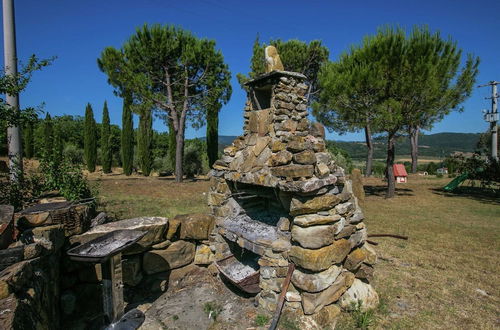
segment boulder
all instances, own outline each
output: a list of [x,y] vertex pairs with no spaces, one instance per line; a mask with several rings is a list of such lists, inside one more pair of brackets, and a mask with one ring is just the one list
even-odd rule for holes
[[352,284],[355,279],[354,274],[346,271],[340,274],[332,285],[323,291],[318,293],[314,293],[302,292],[302,304],[304,312],[307,315],[319,312],[323,307],[331,304],[337,301]]
[[351,173],[352,189],[354,196],[356,196],[359,200],[364,201],[365,197],[365,192],[364,192],[362,176],[360,169],[354,168]]
[[351,248],[351,249],[357,246],[362,244],[366,241],[367,237],[367,233],[366,229],[360,229],[362,230],[358,230],[348,238]]
[[298,246],[292,246],[289,255],[290,260],[300,267],[313,271],[320,271],[328,269],[332,264],[342,262],[349,252],[351,248],[348,240],[342,239],[336,241],[332,244],[319,249],[312,250],[303,248]]
[[317,177],[322,178],[330,174],[330,170],[328,166],[324,163],[318,163],[316,166],[316,168],[315,173]]
[[135,244],[126,250],[124,254],[132,254],[139,253],[146,250],[155,244],[165,240],[165,233],[169,222],[168,218],[160,217],[140,217],[138,218],[126,219],[97,226],[86,232],[80,235],[73,236],[69,238],[71,244],[79,243],[82,244],[116,230],[134,230],[145,231],[148,233]]
[[334,265],[329,268],[321,272],[317,273],[313,273],[298,269],[299,268],[295,269],[291,280],[294,286],[304,291],[315,293],[323,290],[330,286],[335,281],[342,270],[339,266]]
[[371,285],[364,282],[358,279],[354,279],[352,286],[343,294],[339,301],[339,305],[346,310],[351,310],[357,307],[359,301],[362,304],[359,306],[360,310],[364,311],[375,308],[378,305],[379,301],[378,295]]
[[345,225],[341,231],[336,235],[336,239],[347,238],[353,234],[356,230],[356,226],[352,225]]
[[331,304],[322,308],[318,313],[314,315],[314,319],[318,325],[321,329],[335,329],[338,317],[341,313],[341,309],[336,305],[335,304]]
[[292,235],[292,240],[298,243],[304,248],[317,249],[329,245],[333,243],[335,239],[335,234],[338,230],[338,226],[339,222],[337,224],[329,225],[320,225],[305,227],[297,226],[293,226],[291,231]]
[[330,194],[323,195],[311,198],[292,198],[290,206],[290,214],[294,216],[299,215],[311,213],[315,213],[319,211],[329,210],[334,207],[340,202],[340,198],[336,195]]
[[311,165],[316,163],[316,159],[315,154],[312,150],[306,150],[299,153],[293,155],[293,159],[295,163],[302,164]]
[[197,214],[192,214],[178,215],[173,219],[180,220],[180,233],[179,238],[183,240],[206,240],[213,229],[215,222],[215,218],[211,215],[199,213]]
[[355,274],[356,278],[363,279],[369,282],[373,279],[374,272],[374,268],[372,266],[365,263],[362,263],[356,271]]
[[304,215],[298,216],[293,219],[293,223],[302,227],[307,227],[311,226],[320,225],[332,224],[340,220],[342,216],[338,215],[325,215],[311,214],[307,214],[309,215]]
[[367,258],[367,254],[365,249],[360,248],[356,248],[348,255],[344,263],[344,267],[349,270],[353,271],[358,268],[361,263]]
[[187,265],[193,261],[195,254],[195,246],[193,243],[185,241],[176,241],[170,245],[166,250],[152,250],[145,253],[143,259],[143,269],[148,274],[153,274],[167,271]]
[[282,150],[272,155],[269,160],[269,165],[272,166],[277,166],[289,164],[292,159],[292,153],[289,153],[291,152],[284,150]]
[[290,178],[309,177],[313,176],[314,170],[314,166],[310,165],[303,165],[291,164],[289,165],[285,165],[277,167],[273,167],[271,170],[271,173],[276,176]]
[[208,265],[215,261],[215,256],[213,252],[211,250],[209,246],[202,244],[196,248],[196,251],[194,259],[194,263],[197,265]]

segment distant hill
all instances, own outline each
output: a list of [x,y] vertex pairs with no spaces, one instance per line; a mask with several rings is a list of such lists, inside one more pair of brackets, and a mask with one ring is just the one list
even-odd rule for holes
[[[419,140],[419,156],[438,157],[444,157],[456,151],[465,152],[474,152],[481,133],[435,133],[437,134],[420,135]],[[364,142],[354,142],[334,141],[338,146],[348,152],[353,159],[364,159],[366,156],[366,146]],[[378,159],[382,159],[386,157],[386,142],[385,137],[377,137],[374,140],[375,151],[374,149],[374,158]],[[401,156],[410,155],[410,145],[408,137],[400,137],[396,144],[396,155]]]
[[[420,135],[419,140],[419,155],[425,157],[444,157],[456,151],[465,152],[474,152],[481,133],[435,133],[437,134]],[[366,158],[366,146],[364,142],[358,141],[334,141],[339,147],[347,151],[351,157],[356,160],[360,160]],[[385,137],[378,137],[374,139],[375,144],[374,158],[383,160],[386,156],[386,144]],[[397,141],[396,148],[396,152],[397,156],[405,156],[410,154],[410,146],[408,138],[402,137]],[[225,146],[230,145],[237,136],[227,136],[221,135],[219,138],[219,150],[222,150]]]

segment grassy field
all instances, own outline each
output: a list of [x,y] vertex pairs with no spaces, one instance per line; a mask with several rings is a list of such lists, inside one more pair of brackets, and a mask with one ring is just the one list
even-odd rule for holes
[[[382,303],[373,316],[368,316],[372,328],[407,329],[499,329],[500,322],[500,198],[476,193],[451,194],[443,193],[438,189],[451,180],[446,178],[410,176],[409,183],[398,185],[396,198],[389,200],[384,199],[384,184],[381,179],[372,178],[365,181],[366,199],[362,204],[366,217],[369,233],[388,233],[408,235],[410,240],[405,241],[389,238],[372,238],[380,244],[376,248],[379,255],[374,285],[380,295]],[[173,216],[180,213],[206,211],[206,194],[210,183],[204,179],[177,184],[172,179],[133,177],[125,177],[121,175],[96,175],[91,179],[100,185],[100,199],[105,210],[118,218],[152,215]],[[344,314],[337,328],[348,329],[355,327],[355,315]]]

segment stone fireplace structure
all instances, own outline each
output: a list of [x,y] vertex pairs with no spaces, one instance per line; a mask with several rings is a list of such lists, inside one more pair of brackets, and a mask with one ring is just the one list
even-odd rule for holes
[[222,158],[216,161],[211,172],[211,186],[208,199],[212,214],[216,217],[216,224],[210,239],[216,260],[223,260],[232,254],[240,263],[259,271],[257,300],[260,306],[271,311],[275,311],[289,262],[296,265],[286,297],[285,308],[302,311],[306,315],[318,313],[326,306],[337,303],[342,306],[368,295],[372,298],[363,302],[365,306],[376,303],[378,299],[375,292],[370,286],[376,254],[365,242],[367,237],[363,214],[352,191],[351,182],[345,178],[343,169],[337,166],[326,149],[323,126],[308,120],[305,76],[299,73],[283,71],[271,71],[247,83],[248,96],[244,114],[244,133],[225,149]]

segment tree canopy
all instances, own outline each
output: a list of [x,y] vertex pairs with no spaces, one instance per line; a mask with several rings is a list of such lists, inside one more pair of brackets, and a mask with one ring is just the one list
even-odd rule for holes
[[[309,43],[295,39],[284,41],[280,39],[270,40],[269,45],[275,46],[277,49],[285,70],[302,73],[307,77],[306,83],[310,86],[309,95],[310,99],[314,98],[318,85],[318,74],[322,65],[328,62],[329,52],[327,47],[323,45],[320,40],[314,40]],[[247,75],[239,74],[237,76],[241,86],[247,81],[255,78],[261,74],[265,73],[265,50],[266,44],[260,43],[259,36],[257,36],[253,46],[252,56],[250,66],[251,71]]]
[[394,196],[394,179],[392,172],[396,137],[406,131],[412,126],[420,127],[431,125],[456,108],[469,96],[478,71],[479,59],[469,54],[463,67],[459,72],[461,61],[461,51],[451,39],[443,40],[439,33],[431,33],[427,27],[416,27],[408,37],[403,29],[399,28],[384,27],[379,30],[376,35],[365,38],[361,46],[352,47],[350,53],[343,54],[338,63],[327,65],[319,76],[322,93],[319,99],[321,103],[315,107],[315,114],[324,122],[331,127],[346,131],[359,129],[368,118],[371,126],[387,134],[387,172],[388,186],[387,197]]
[[215,42],[211,40],[198,38],[189,32],[175,26],[155,24],[151,26],[145,25],[136,31],[120,50],[109,46],[103,51],[98,61],[99,68],[107,74],[109,83],[115,87],[118,93],[122,94],[126,91],[131,93],[134,105],[159,111],[167,123],[171,123],[176,135],[176,181],[182,181],[183,173],[182,165],[184,142],[185,125],[188,120],[196,127],[203,125],[203,120],[213,95],[225,95],[230,94],[230,73],[221,53],[215,49]]

